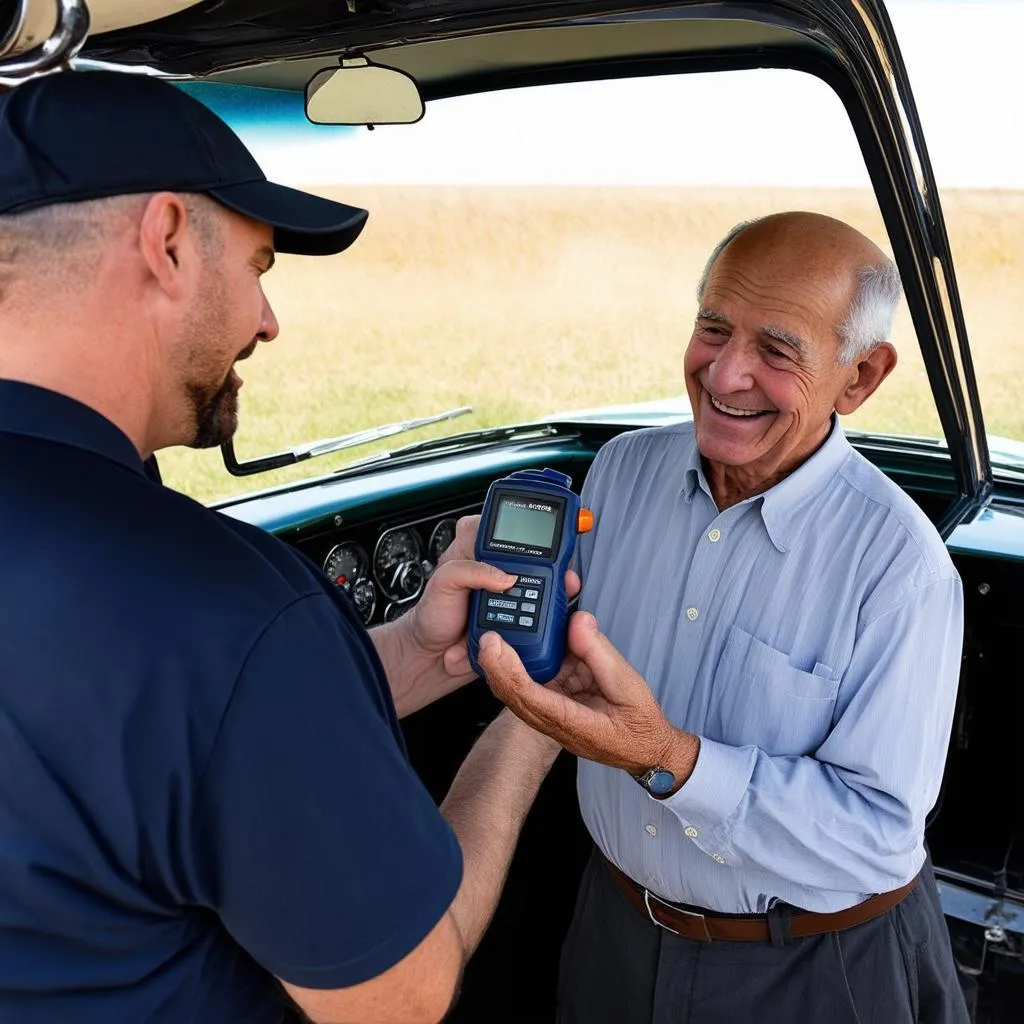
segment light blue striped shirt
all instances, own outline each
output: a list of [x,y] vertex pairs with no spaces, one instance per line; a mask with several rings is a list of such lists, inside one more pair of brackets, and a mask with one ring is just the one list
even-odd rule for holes
[[774,897],[817,912],[838,910],[909,881],[922,866],[924,818],[937,797],[954,711],[962,641],[961,583],[937,531],[910,498],[851,447],[839,425],[810,459],[769,491],[719,513],[701,468],[691,424],[621,434],[602,448],[585,482],[583,502],[595,512],[595,530],[580,539],[581,604],[650,686],[673,725],[702,737],[699,758],[690,779],[667,801],[653,799],[624,771],[580,760],[577,784],[584,821],[601,851],[630,876],[664,898],[726,912],[764,912]]

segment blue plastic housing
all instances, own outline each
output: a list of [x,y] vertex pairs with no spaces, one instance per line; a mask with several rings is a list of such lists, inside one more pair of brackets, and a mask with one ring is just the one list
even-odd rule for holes
[[[574,555],[580,499],[570,488],[571,477],[546,467],[542,470],[521,470],[492,483],[485,498],[475,549],[476,558],[520,577],[519,583],[504,594],[477,591],[472,596],[469,621],[468,642],[470,660],[474,670],[482,676],[476,658],[482,633],[497,631],[517,652],[531,678],[540,683],[548,682],[558,673],[565,656],[568,615],[568,600],[565,588],[565,576]],[[545,503],[559,511],[551,549],[531,553],[500,549],[516,547],[494,539],[496,518],[504,498]],[[494,617],[505,618],[505,622],[495,622]],[[532,620],[529,626],[521,625],[525,620]]]

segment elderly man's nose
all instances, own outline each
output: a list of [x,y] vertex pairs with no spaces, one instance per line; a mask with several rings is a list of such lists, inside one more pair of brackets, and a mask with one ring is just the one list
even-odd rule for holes
[[747,349],[735,339],[732,339],[717,351],[716,356],[709,367],[710,381],[716,391],[723,394],[747,389],[753,386],[753,361]]

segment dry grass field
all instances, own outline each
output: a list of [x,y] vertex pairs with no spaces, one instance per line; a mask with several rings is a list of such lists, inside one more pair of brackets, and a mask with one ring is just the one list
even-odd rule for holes
[[[243,365],[242,422],[235,446],[242,457],[468,403],[473,415],[388,440],[386,448],[444,433],[535,418],[561,410],[650,399],[682,393],[681,360],[695,310],[694,285],[708,251],[739,220],[777,210],[809,208],[847,220],[884,245],[885,235],[873,196],[861,191],[496,188],[351,188],[338,198],[368,207],[372,215],[362,238],[349,252],[333,258],[281,256],[266,285],[282,327],[279,339]],[[1018,334],[1024,267],[1024,192],[963,192],[946,195],[944,205],[989,433],[1024,438],[1024,342]],[[901,365],[879,393],[846,426],[935,436],[941,434],[909,318],[902,310],[894,332]],[[232,479],[223,468],[219,452],[168,451],[160,455],[166,482],[205,501],[329,470],[375,450],[363,447],[255,478]]]

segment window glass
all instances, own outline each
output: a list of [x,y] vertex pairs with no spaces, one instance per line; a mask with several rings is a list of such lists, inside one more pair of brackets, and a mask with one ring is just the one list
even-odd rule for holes
[[[160,457],[168,482],[205,500],[328,471],[380,449],[444,434],[550,416],[558,412],[648,402],[683,408],[682,358],[696,311],[695,285],[711,248],[736,222],[785,209],[815,210],[847,220],[889,250],[882,222],[847,115],[832,90],[812,76],[790,71],[762,70],[537,87],[432,102],[420,123],[373,130],[313,127],[303,117],[301,98],[266,90],[211,86],[190,87],[238,129],[271,177],[370,209],[368,226],[352,250],[331,258],[281,256],[265,283],[281,326],[280,338],[237,367],[245,381],[236,450],[242,459],[380,424],[471,406],[472,414],[280,471],[238,480],[227,475],[218,452],[169,451]],[[880,392],[844,424],[849,428],[942,436],[909,317],[902,309],[893,332],[901,363]]]
[[1024,345],[1020,337],[1020,294],[1024,276],[1024,67],[1019,56],[1019,42],[1024,36],[1024,4],[1017,2],[957,2],[931,3],[896,0],[889,7],[914,93],[939,190],[956,272],[993,462],[1000,462],[1000,453],[1024,455]]

